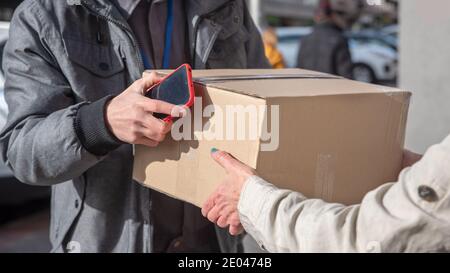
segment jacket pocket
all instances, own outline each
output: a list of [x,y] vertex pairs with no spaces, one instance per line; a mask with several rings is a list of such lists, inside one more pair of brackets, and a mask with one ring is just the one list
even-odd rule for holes
[[61,251],[65,251],[65,245],[71,238],[70,234],[76,224],[78,216],[79,216],[83,207],[86,183],[83,176],[74,179],[74,180],[59,184],[52,187],[51,228],[50,235],[51,233],[51,240],[53,248],[52,252]]
[[110,77],[123,71],[125,67],[120,52],[120,43],[108,44],[100,44],[93,41],[83,41],[83,40],[71,37],[64,37],[63,39],[67,54],[70,61],[99,77],[106,78]]
[[231,36],[224,40],[220,39],[221,38],[217,39],[213,47],[208,59],[208,68],[216,69],[223,68],[247,68],[247,54],[246,43],[249,39],[249,34],[247,30],[243,27]]
[[[222,26],[218,35],[211,53],[208,59],[215,60],[224,60],[236,55],[240,55],[240,51],[246,52],[244,47],[243,47],[249,38],[249,34],[244,25],[244,7],[242,2],[235,1],[231,1],[227,6],[216,13],[211,15],[208,19],[214,27],[214,25]],[[244,57],[242,56],[236,56],[236,59]]]
[[128,83],[125,63],[126,59],[122,51],[122,44],[120,40],[111,40],[105,41],[101,44],[91,37],[81,35],[78,37],[67,35],[63,35],[62,42],[66,52],[65,64],[63,70],[69,82],[78,102],[87,101],[93,102],[109,95],[117,95],[126,89]]
[[222,26],[222,29],[218,37],[219,40],[226,40],[235,34],[243,27],[244,17],[244,8],[242,2],[230,1],[230,3],[226,6],[217,12],[213,13],[208,17],[212,24]]

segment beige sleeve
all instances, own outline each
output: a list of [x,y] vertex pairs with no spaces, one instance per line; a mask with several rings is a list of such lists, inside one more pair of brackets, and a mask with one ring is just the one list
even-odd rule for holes
[[422,160],[410,168],[405,169],[401,174],[397,183],[386,184],[367,194],[360,205],[350,206],[327,203],[321,200],[307,198],[300,193],[279,189],[256,176],[249,179],[243,189],[238,207],[242,223],[247,232],[254,237],[261,246],[271,252],[431,252],[450,251],[450,136],[444,142],[429,149]]

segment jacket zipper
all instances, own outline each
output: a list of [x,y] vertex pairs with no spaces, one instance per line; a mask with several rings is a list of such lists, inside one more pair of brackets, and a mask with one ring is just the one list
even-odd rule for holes
[[130,37],[134,48],[136,52],[135,56],[139,65],[140,69],[140,71],[144,71],[144,66],[142,58],[140,51],[140,48],[139,48],[132,32],[126,25],[119,21],[112,18],[110,18],[101,14],[94,10],[87,4],[85,0],[81,1],[81,5],[85,8],[91,13],[97,17],[101,18],[118,26],[126,31]]

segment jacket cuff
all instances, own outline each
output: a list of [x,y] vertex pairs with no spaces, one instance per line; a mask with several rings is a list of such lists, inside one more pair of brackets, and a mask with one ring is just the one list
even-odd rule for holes
[[264,210],[264,208],[271,193],[277,190],[277,188],[271,184],[267,182],[261,178],[256,176],[252,176],[247,180],[242,189],[238,205],[239,214],[249,220],[254,224],[258,222],[260,215]]
[[245,230],[254,238],[261,249],[266,250],[264,243],[264,237],[261,231],[265,224],[261,217],[262,212],[267,217],[268,212],[266,209],[267,204],[271,194],[278,189],[271,184],[268,183],[260,177],[252,176],[247,180],[242,189],[238,205],[238,211],[241,223]]
[[76,134],[84,148],[89,152],[97,156],[103,156],[117,148],[124,143],[119,140],[112,134],[107,126],[105,118],[105,106],[114,96],[107,96],[95,102],[81,106],[78,110],[74,125]]

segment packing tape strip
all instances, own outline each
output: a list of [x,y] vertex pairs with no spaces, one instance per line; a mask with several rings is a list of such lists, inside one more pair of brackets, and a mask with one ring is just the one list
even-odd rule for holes
[[321,198],[327,201],[332,201],[334,192],[335,172],[335,165],[333,156],[330,154],[318,154],[316,168],[315,186],[314,191],[314,196],[317,198]]
[[237,81],[258,80],[262,80],[285,79],[343,79],[342,77],[330,75],[305,74],[304,74],[262,74],[258,75],[235,75],[221,76],[199,77],[194,77],[193,80],[197,83],[204,84],[217,83],[229,81]]

